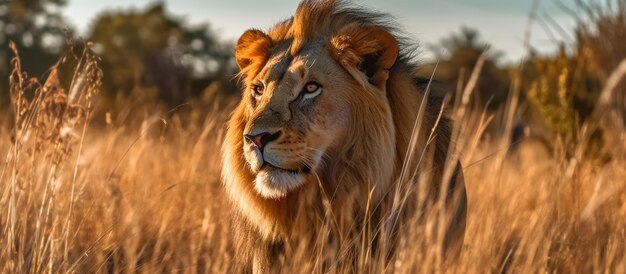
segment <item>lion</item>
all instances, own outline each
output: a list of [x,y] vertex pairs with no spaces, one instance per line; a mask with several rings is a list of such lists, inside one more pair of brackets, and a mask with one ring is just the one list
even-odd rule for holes
[[[331,219],[333,234],[325,240],[337,243],[341,239],[364,230],[362,223],[380,232],[382,227],[393,227],[385,233],[373,233],[372,242],[386,242],[386,249],[373,243],[373,252],[385,253],[384,257],[393,257],[395,229],[420,210],[411,203],[398,203],[427,196],[429,208],[435,208],[436,201],[444,201],[443,207],[450,217],[446,224],[445,245],[459,247],[463,242],[467,201],[461,165],[448,157],[452,128],[451,122],[441,112],[443,104],[441,99],[429,95],[427,88],[431,83],[414,77],[418,65],[412,59],[412,49],[398,33],[388,16],[351,6],[340,0],[303,0],[292,17],[275,25],[267,33],[257,29],[247,30],[238,40],[235,50],[235,60],[240,69],[239,77],[245,88],[240,102],[229,120],[223,148],[223,179],[225,190],[236,211],[234,222],[237,245],[237,256],[246,271],[261,273],[277,270],[281,257],[301,241],[313,241],[329,229],[319,225],[319,219]],[[429,175],[426,186],[417,184]]]

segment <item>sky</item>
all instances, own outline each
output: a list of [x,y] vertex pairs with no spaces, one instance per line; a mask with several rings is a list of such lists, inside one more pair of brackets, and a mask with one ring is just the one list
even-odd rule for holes
[[[356,4],[393,15],[408,36],[422,46],[422,58],[431,59],[435,56],[430,49],[452,33],[458,32],[463,25],[479,30],[483,41],[488,42],[492,48],[503,53],[502,62],[515,62],[524,55],[524,39],[534,0],[353,0]],[[250,28],[267,29],[275,23],[292,15],[298,4],[297,0],[173,0],[165,2],[169,11],[174,15],[181,16],[190,24],[208,23],[223,39],[235,41],[244,31]],[[540,52],[547,53],[554,52],[558,46],[558,41],[568,41],[569,37],[560,35],[556,27],[545,27],[557,24],[571,34],[574,24],[573,18],[557,5],[558,0],[539,0],[537,14],[543,23],[534,22],[531,33],[531,45]],[[103,11],[129,8],[143,9],[155,0],[70,0],[63,12],[73,25],[83,34],[95,17]]]

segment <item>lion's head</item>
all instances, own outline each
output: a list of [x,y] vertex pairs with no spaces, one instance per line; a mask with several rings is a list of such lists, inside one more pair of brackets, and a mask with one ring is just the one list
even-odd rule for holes
[[[324,174],[330,171],[325,163],[339,157],[346,145],[373,132],[360,132],[359,125],[355,121],[359,120],[363,111],[377,113],[368,121],[389,129],[390,119],[389,110],[382,104],[369,102],[381,102],[384,97],[388,71],[395,62],[398,51],[397,42],[385,30],[370,26],[348,25],[333,33],[312,33],[298,39],[309,39],[294,46],[294,39],[276,39],[257,30],[247,31],[239,41],[236,51],[237,62],[245,76],[245,90],[242,102],[244,126],[240,136],[244,140],[242,147],[249,170],[255,177],[254,186],[260,196],[270,199],[280,199],[303,184],[311,174]],[[378,140],[379,145],[394,149],[387,136]]]
[[[305,199],[298,196],[307,188],[321,188],[332,196],[337,206],[366,202],[368,198],[379,199],[389,192],[399,173],[423,96],[416,84],[413,75],[415,67],[383,15],[346,7],[341,0],[318,1],[306,0],[301,3],[293,17],[276,25],[267,32],[252,29],[244,33],[238,41],[235,51],[236,60],[241,70],[239,76],[245,86],[240,103],[231,117],[224,147],[224,163],[223,174],[227,192],[247,220],[265,236],[277,235],[287,230],[293,218],[293,209],[303,203]],[[421,136],[416,147],[426,141]]]

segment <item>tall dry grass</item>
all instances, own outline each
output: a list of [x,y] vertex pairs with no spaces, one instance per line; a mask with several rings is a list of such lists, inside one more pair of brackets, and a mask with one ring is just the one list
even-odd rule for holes
[[[155,108],[129,105],[120,114],[92,120],[92,115],[101,77],[96,58],[87,47],[76,66],[72,83],[67,89],[57,80],[54,67],[43,84],[26,76],[19,68],[19,59],[14,60],[15,70],[11,79],[14,117],[0,117],[0,153],[4,158],[0,165],[0,273],[231,273],[236,267],[231,238],[235,232],[228,224],[231,207],[221,189],[219,151],[230,106],[191,111],[182,117],[174,112],[161,113]],[[496,113],[470,110],[467,100],[462,100],[450,111],[458,126],[453,136],[455,147],[451,158],[459,157],[464,166],[469,203],[468,220],[465,242],[458,258],[441,259],[434,226],[402,226],[397,255],[389,262],[368,259],[368,254],[358,254],[361,272],[440,273],[626,273],[626,156],[617,149],[606,159],[588,158],[584,152],[586,134],[580,134],[578,153],[571,154],[557,148],[549,151],[540,142],[527,138],[511,149],[510,139],[513,122],[518,114],[517,96],[511,96],[506,108]],[[329,259],[348,260],[325,247],[311,246],[319,251],[312,258],[296,251],[282,270],[286,273],[311,272],[342,272],[347,268],[315,268]],[[503,133],[498,138],[484,139],[484,130],[493,121],[500,123]],[[457,98],[470,98],[473,80],[481,75],[478,67]],[[626,146],[626,133],[617,129],[613,134]],[[368,244],[358,234],[351,242]],[[611,83],[606,83],[605,95],[611,97]],[[612,73],[616,79],[623,72],[618,69]]]
[[[137,123],[117,123],[113,116],[104,126],[92,126],[88,123],[90,99],[71,104],[71,96],[53,95],[63,93],[51,74],[29,103],[21,104],[29,110],[18,116],[16,131],[10,133],[7,118],[2,119],[0,150],[6,157],[2,164],[0,260],[0,273],[112,273],[125,272],[228,273],[233,269],[232,232],[228,224],[229,206],[220,188],[219,176],[220,162],[218,154],[227,112],[218,109],[196,122],[184,123],[170,115],[149,115]],[[540,272],[570,273],[607,272],[620,273],[626,271],[626,199],[624,157],[619,155],[607,163],[599,163],[580,154],[570,159],[563,154],[550,155],[543,146],[530,140],[524,142],[512,153],[507,147],[481,141],[481,129],[492,118],[485,115],[463,115],[458,122],[461,130],[457,142],[465,168],[469,203],[468,225],[463,249],[459,258],[439,263],[432,255],[435,246],[429,246],[422,229],[409,227],[401,243],[402,255],[393,262],[397,273],[432,272],[515,272],[519,273]],[[297,270],[311,259],[302,257],[287,264]],[[22,79],[15,92],[20,92],[33,82]],[[73,107],[81,110],[82,115],[69,123]],[[373,262],[374,269],[380,270],[385,267]],[[91,70],[80,66],[79,71]]]

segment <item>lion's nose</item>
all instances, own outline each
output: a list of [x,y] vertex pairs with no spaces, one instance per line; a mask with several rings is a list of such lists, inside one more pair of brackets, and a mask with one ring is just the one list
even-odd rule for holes
[[256,146],[259,150],[263,151],[263,148],[269,143],[278,139],[282,133],[281,131],[278,131],[274,133],[265,132],[255,135],[246,134],[244,137],[246,140]]

